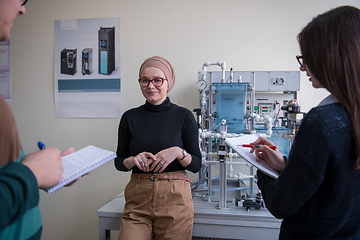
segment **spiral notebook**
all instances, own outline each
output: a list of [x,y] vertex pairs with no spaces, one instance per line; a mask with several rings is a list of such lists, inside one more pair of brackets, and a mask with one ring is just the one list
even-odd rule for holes
[[253,134],[249,135],[245,135],[240,137],[234,138],[228,138],[225,140],[226,144],[230,146],[233,149],[242,157],[248,162],[266,174],[276,179],[279,175],[279,173],[271,168],[264,160],[256,161],[256,157],[254,153],[250,153],[251,148],[246,148],[241,146],[244,144],[249,144],[253,142],[259,138],[261,136],[258,134]]
[[110,151],[106,150],[90,145],[86,147],[66,156],[62,157],[62,162],[64,169],[60,182],[54,186],[44,190],[49,193],[49,194],[59,189],[68,184],[87,173],[95,169],[109,161],[115,158],[116,156],[115,152]]

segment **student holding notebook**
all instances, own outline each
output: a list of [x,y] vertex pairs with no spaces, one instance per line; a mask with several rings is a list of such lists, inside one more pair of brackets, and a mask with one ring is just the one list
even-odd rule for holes
[[[25,156],[18,134],[14,117],[10,108],[1,95],[0,97],[0,202],[0,239],[40,239],[42,230],[42,225],[41,216],[39,208],[39,188],[47,188],[52,186],[59,182],[63,171],[61,157],[73,152],[74,148],[70,148],[61,153],[59,149],[51,147],[45,149]],[[26,11],[24,6],[27,0],[0,0],[0,42],[10,38],[10,30],[17,15],[23,15]]]
[[189,179],[186,175],[185,170],[189,170],[195,173],[199,171],[201,166],[201,157],[199,147],[197,125],[193,115],[189,110],[171,103],[167,95],[174,85],[175,81],[175,75],[172,65],[164,58],[156,56],[145,60],[140,68],[138,81],[143,95],[146,99],[145,105],[128,110],[122,116],[119,127],[117,154],[115,165],[119,171],[132,171],[131,179],[125,189],[125,197],[126,201],[120,227],[119,240],[126,240],[132,239],[141,240],[150,239],[159,240],[190,240],[192,236],[193,221],[194,213]]
[[280,153],[269,148],[273,144],[268,140],[260,138],[251,144],[265,144],[258,148],[252,149],[259,158],[263,159],[274,169],[281,172],[277,179],[272,178],[258,171],[258,185],[262,192],[266,206],[275,217],[283,219],[280,232],[279,239],[326,239],[349,240],[360,239],[360,110],[360,10],[354,7],[344,6],[329,11],[314,18],[298,35],[302,56],[297,56],[301,71],[305,71],[314,88],[326,88],[331,94],[316,107],[310,110],[303,120],[295,137],[288,159],[284,159]]

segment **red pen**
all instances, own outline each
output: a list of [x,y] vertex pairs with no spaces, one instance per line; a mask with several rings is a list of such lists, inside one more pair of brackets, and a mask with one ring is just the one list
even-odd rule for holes
[[[244,145],[239,145],[237,146],[247,147],[254,148],[258,148],[261,146],[259,145],[254,145],[248,144],[242,144]],[[270,146],[268,147],[274,150],[278,147],[275,146]]]

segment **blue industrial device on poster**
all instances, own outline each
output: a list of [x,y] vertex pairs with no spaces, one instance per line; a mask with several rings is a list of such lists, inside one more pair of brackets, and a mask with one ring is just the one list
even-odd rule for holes
[[92,70],[92,48],[84,48],[82,52],[82,73],[83,75],[87,74],[91,74]]
[[99,46],[99,73],[102,74],[108,75],[112,73],[115,69],[115,27],[100,27],[99,32],[98,30]]

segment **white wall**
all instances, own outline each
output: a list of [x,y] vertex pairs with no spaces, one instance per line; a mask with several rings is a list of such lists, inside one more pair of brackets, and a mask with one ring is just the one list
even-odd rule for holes
[[[172,101],[191,110],[198,107],[198,93],[196,88],[197,74],[204,62],[225,61],[228,68],[232,67],[235,71],[270,70],[299,70],[299,65],[294,57],[300,53],[296,37],[303,27],[316,15],[337,6],[346,4],[360,7],[360,0],[258,0],[254,1],[242,0],[184,0],[180,1],[166,0],[89,0],[85,1],[67,0],[37,0],[27,2],[25,15],[17,18],[11,33],[12,109],[16,118],[20,135],[25,152],[29,153],[37,150],[36,142],[40,140],[45,142],[47,146],[56,146],[62,149],[72,146],[78,149],[90,144],[116,151],[118,119],[73,119],[55,118],[54,103],[53,65],[54,57],[54,20],[88,18],[120,17],[121,74],[122,84],[121,111],[143,104],[145,100],[140,92],[137,81],[138,68],[145,58],[155,55],[165,56],[173,65],[176,73],[176,85],[169,94]],[[41,190],[40,206],[43,218],[43,239],[98,239],[98,220],[95,211],[123,190],[131,174],[116,171],[111,162],[85,177],[73,186],[49,195]],[[327,95],[326,91],[312,89],[307,77],[301,73],[301,89],[297,97],[302,105],[302,111],[307,111]],[[220,70],[215,67],[207,70]]]

